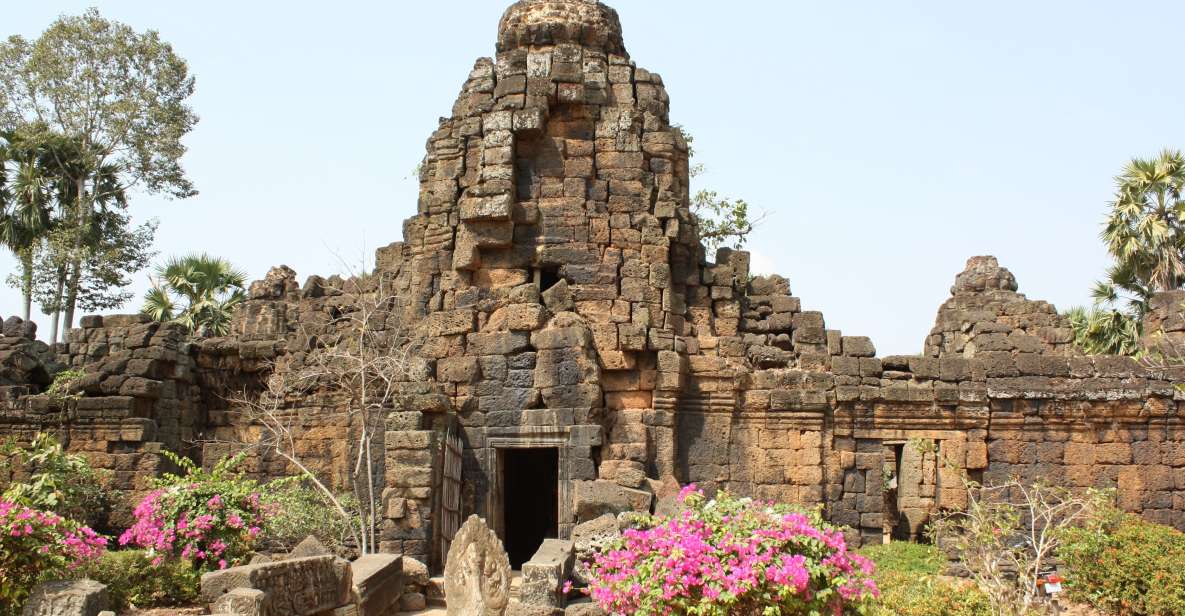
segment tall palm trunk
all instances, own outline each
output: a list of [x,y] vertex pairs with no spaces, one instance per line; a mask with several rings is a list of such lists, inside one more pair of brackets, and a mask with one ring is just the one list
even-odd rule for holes
[[22,270],[21,279],[21,288],[23,304],[23,319],[28,322],[31,318],[32,293],[33,263],[33,257],[32,248],[27,248],[21,252],[20,257]]
[[62,332],[62,341],[65,342],[66,332],[73,327],[74,317],[79,286],[81,278],[83,242],[90,206],[86,194],[85,178],[76,178],[77,203],[79,222],[78,230],[74,242],[74,249],[71,254],[69,268],[69,276],[64,314],[65,323]]
[[64,326],[62,332],[62,341],[65,342],[66,332],[73,327],[78,288],[80,283],[81,273],[81,266],[80,257],[74,256],[70,265],[70,272],[64,310]]
[[[65,280],[65,271],[63,267],[59,266],[57,272],[56,282],[57,282],[56,290],[52,306],[53,310],[51,325],[51,333],[50,340],[53,342],[59,342],[58,336],[60,321],[62,300],[64,292]],[[61,342],[65,341],[64,329],[63,331]]]

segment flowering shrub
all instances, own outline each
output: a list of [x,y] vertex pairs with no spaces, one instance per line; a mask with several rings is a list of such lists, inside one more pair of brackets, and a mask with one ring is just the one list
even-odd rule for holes
[[603,609],[613,614],[730,616],[735,615],[786,616],[812,614],[854,614],[863,612],[867,602],[880,594],[871,576],[873,567],[869,560],[848,551],[841,531],[825,524],[817,513],[804,513],[788,507],[735,498],[723,492],[710,500],[691,485],[679,495],[686,509],[670,519],[652,518],[639,529],[626,530],[618,544],[595,556],[590,566],[591,582],[587,591]]
[[1170,527],[1147,521],[1109,505],[1091,516],[1085,525],[1066,530],[1056,555],[1065,563],[1067,590],[1072,598],[1121,616],[1179,616],[1185,612],[1185,534]]
[[244,478],[236,469],[244,455],[223,459],[210,471],[203,470],[189,460],[165,452],[186,474],[166,474],[134,510],[135,522],[118,540],[121,545],[134,545],[147,549],[153,558],[153,564],[159,565],[169,558],[178,558],[190,562],[197,571],[222,569],[239,564],[251,552],[259,537],[270,508],[263,503],[258,482]]
[[81,526],[54,513],[34,509],[6,500],[0,500],[0,614],[15,614],[39,579],[46,575],[63,573],[103,554],[107,541],[87,527]]

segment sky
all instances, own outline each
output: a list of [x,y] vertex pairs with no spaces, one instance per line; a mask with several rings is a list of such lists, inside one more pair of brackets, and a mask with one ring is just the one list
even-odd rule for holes
[[[829,328],[871,337],[882,355],[919,353],[937,312],[968,256],[993,254],[1018,277],[1021,292],[1064,308],[1089,302],[1089,288],[1110,262],[1098,236],[1117,175],[1129,159],[1185,146],[1185,84],[1178,61],[1185,3],[1172,1],[1014,0],[983,2],[850,0],[844,2],[663,0],[616,0],[628,49],[637,65],[661,74],[671,97],[671,119],[694,134],[698,161],[708,169],[693,185],[744,199],[767,216],[748,244],[756,272],[784,274],[807,310],[822,310]],[[258,280],[273,265],[286,264],[304,276],[338,273],[369,259],[375,248],[401,239],[401,222],[415,213],[418,186],[413,174],[439,116],[446,115],[476,58],[493,55],[498,19],[509,1],[372,2],[95,0],[6,1],[0,13],[0,33],[36,37],[57,15],[78,13],[90,6],[139,30],[155,29],[188,61],[197,85],[191,104],[202,120],[188,137],[184,165],[201,194],[183,202],[137,193],[130,208],[136,220],[159,219],[156,247],[163,257],[201,250],[228,258]],[[0,316],[20,312],[19,292],[0,288]],[[135,312],[149,278],[135,275],[136,299],[121,312]],[[13,258],[0,255],[0,278],[16,269]]]

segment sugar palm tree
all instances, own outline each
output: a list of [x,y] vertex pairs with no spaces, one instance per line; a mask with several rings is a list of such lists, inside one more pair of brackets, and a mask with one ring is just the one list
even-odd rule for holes
[[184,324],[194,334],[200,336],[219,336],[228,334],[233,309],[246,298],[244,288],[246,276],[226,260],[205,254],[192,254],[170,260],[157,268],[151,289],[146,293],[142,312],[157,321],[174,321]]
[[1180,288],[1185,281],[1185,193],[1185,158],[1180,151],[1166,149],[1152,159],[1133,159],[1116,179],[1116,196],[1101,236],[1115,260],[1104,281],[1097,282],[1091,292],[1096,306],[1091,310],[1077,309],[1068,312],[1078,345],[1089,353],[1138,354],[1142,323],[1150,299],[1156,292]]
[[1154,159],[1133,159],[1117,179],[1117,194],[1102,235],[1118,266],[1127,271],[1127,276],[1154,292],[1179,288],[1185,279],[1185,201],[1181,198],[1185,185],[1185,158],[1180,151],[1165,150]]
[[56,190],[55,179],[47,163],[48,151],[41,145],[10,131],[0,134],[0,244],[9,249],[20,262],[21,271],[17,284],[22,292],[24,320],[30,319],[33,285],[34,252],[40,241],[51,229],[51,213]]

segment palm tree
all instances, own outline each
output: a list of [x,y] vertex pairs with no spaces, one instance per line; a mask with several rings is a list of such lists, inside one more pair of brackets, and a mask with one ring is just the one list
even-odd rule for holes
[[0,134],[0,224],[0,243],[10,250],[20,262],[22,270],[17,284],[22,292],[24,320],[30,320],[33,286],[34,251],[52,227],[51,212],[56,191],[55,179],[46,162],[50,154],[42,144],[10,131]]
[[1089,309],[1081,307],[1073,307],[1064,314],[1068,319],[1074,334],[1076,346],[1088,354],[1105,354],[1135,356],[1140,355],[1140,321],[1121,311],[1096,307]]
[[141,312],[158,321],[175,321],[183,324],[194,334],[200,336],[220,336],[228,334],[231,317],[236,306],[247,298],[244,289],[246,275],[224,259],[202,253],[173,258],[157,268],[151,289],[146,294]]
[[1106,280],[1097,282],[1092,292],[1095,306],[1092,310],[1076,309],[1068,312],[1079,346],[1090,353],[1135,354],[1139,352],[1138,341],[1150,298],[1157,292],[1180,288],[1185,281],[1185,201],[1181,198],[1185,187],[1185,158],[1180,151],[1166,149],[1152,159],[1133,159],[1116,179],[1116,197],[1101,235],[1116,262],[1108,270]]

